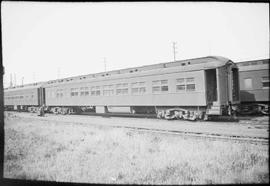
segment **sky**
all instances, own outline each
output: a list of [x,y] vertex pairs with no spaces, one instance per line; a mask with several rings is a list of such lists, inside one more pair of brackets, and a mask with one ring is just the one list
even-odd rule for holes
[[4,77],[4,87],[9,87],[11,75],[14,83],[15,75],[17,85],[87,74],[153,64],[174,61],[173,42],[176,42],[176,60],[190,59],[212,55],[226,57],[236,62],[269,58],[269,5],[265,3],[235,3],[213,2],[125,2],[87,3],[33,2],[2,2],[1,10],[2,30],[2,48],[3,64],[5,72]]

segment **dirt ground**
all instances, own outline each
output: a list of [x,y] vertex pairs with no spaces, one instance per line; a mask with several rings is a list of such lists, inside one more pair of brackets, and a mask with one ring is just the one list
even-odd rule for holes
[[224,135],[242,135],[268,138],[268,117],[260,117],[238,122],[205,122],[171,121],[137,118],[122,118],[116,117],[106,118],[94,116],[64,116],[48,115],[39,118],[36,114],[7,112],[5,116],[5,141],[4,174],[5,178],[57,181],[66,182],[103,183],[152,184],[203,184],[234,183],[269,183],[269,169],[268,165],[269,159],[268,151],[269,145],[252,144],[247,141],[242,142],[230,140],[225,141],[202,138],[195,138],[191,136],[178,135],[130,129],[122,126],[151,127],[159,129],[181,130],[220,133]]

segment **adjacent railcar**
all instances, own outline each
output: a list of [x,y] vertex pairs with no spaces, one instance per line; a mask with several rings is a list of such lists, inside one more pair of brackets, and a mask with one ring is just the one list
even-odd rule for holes
[[37,110],[39,106],[45,104],[45,98],[43,95],[45,91],[41,86],[40,84],[35,83],[33,84],[29,84],[24,86],[20,86],[7,88],[4,91],[4,101],[5,109],[8,110],[28,111],[29,111],[33,112]]
[[202,116],[207,117],[211,115],[224,115],[231,114],[234,107],[239,104],[239,84],[238,69],[235,63],[226,58],[213,56],[186,60],[139,67],[112,71],[101,73],[50,81],[44,84],[46,104],[51,110],[56,110],[60,108],[66,112],[75,112],[89,108],[98,113],[105,113],[111,110],[125,110],[132,113],[147,112],[157,113],[159,117],[195,119]]
[[240,113],[244,114],[261,113],[265,114],[269,114],[269,63],[269,59],[262,59],[264,60],[260,60],[246,61],[237,63],[239,69],[240,83],[240,94],[241,106]]

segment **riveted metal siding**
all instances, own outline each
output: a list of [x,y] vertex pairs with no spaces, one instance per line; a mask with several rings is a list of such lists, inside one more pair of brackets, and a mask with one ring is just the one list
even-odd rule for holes
[[[246,71],[242,71],[239,73],[240,79],[240,101],[243,102],[269,101],[269,88],[263,88],[262,85],[262,77],[265,76],[269,76],[269,72],[268,69],[260,69],[262,70]],[[251,78],[252,80],[252,88],[250,89],[246,89],[244,85],[244,79],[246,79],[247,78]]]
[[[204,75],[204,70],[199,71],[185,72],[179,72],[159,75],[143,76],[139,76],[131,78],[113,79],[109,79],[102,81],[67,84],[60,85],[53,87],[47,87],[45,95],[46,95],[46,101],[48,106],[65,105],[76,106],[89,105],[93,106],[94,105],[100,106],[104,105],[117,106],[167,106],[206,106],[205,94]],[[70,97],[70,89],[83,87],[100,86],[121,83],[128,83],[137,82],[140,81],[146,81],[146,93],[142,95],[130,95],[132,94],[117,96],[119,95],[107,96],[86,96]],[[188,92],[176,92],[176,79],[183,77],[185,78],[190,77],[195,77],[196,90]],[[152,92],[152,81],[157,80],[162,80],[167,78],[169,86],[169,91],[164,93],[154,94]],[[63,98],[50,97],[50,92],[56,92],[57,89],[64,89],[65,94]],[[102,87],[101,90],[102,93]]]
[[[3,93],[5,94],[5,96],[23,96],[23,99],[6,99],[6,97],[5,98],[4,104],[7,105],[38,105],[39,100],[38,99],[38,88],[32,88],[34,89],[29,89],[15,90]],[[27,98],[24,96],[28,95],[29,97]],[[31,96],[33,95],[34,97]]]

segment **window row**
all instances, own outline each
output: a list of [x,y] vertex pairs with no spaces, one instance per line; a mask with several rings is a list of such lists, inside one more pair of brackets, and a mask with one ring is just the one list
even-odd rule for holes
[[[118,95],[126,95],[130,92],[129,91],[128,83],[119,83],[115,85],[106,85],[102,86],[102,92],[101,90],[101,86],[84,87],[76,88],[71,88],[70,95],[71,97],[80,96],[100,96],[101,94],[105,96],[110,96],[115,94]],[[135,83],[131,83],[131,93],[134,94],[142,94],[146,92],[145,82],[133,82]],[[57,89],[56,91],[56,96],[52,90],[48,94],[49,97],[55,97],[60,98],[64,96],[64,90],[62,89]]]
[[10,100],[25,99],[30,99],[34,98],[34,95],[23,95],[25,96],[21,95],[15,95],[13,96],[5,96],[5,99]]
[[[141,95],[146,93],[146,82],[142,81],[137,81],[139,82],[134,82],[130,84],[130,88],[128,83],[108,84],[109,85],[97,86],[88,87],[72,88],[70,90],[70,95],[71,97],[82,96],[97,96],[104,95],[102,96],[123,95],[128,95],[130,90],[130,94],[135,95]],[[175,80],[175,87],[177,92],[190,91],[195,91],[195,81],[194,77],[189,77],[191,78],[179,78]],[[169,91],[169,87],[168,80],[156,80],[152,81],[152,93],[164,93]],[[64,90],[62,89],[57,89],[56,92],[56,96],[54,96],[54,92],[49,93],[49,97],[55,97],[60,98],[64,96]]]
[[[244,89],[253,89],[253,79],[251,78],[245,78],[244,81]],[[262,77],[261,78],[261,84],[262,88],[269,88],[269,81],[270,83],[269,78],[269,76],[264,76]]]
[[136,95],[144,94],[146,91],[146,83],[144,82],[135,82],[131,84],[131,94]]
[[177,92],[186,91],[195,91],[195,80],[192,76],[191,78],[182,78],[176,79],[176,90]]

